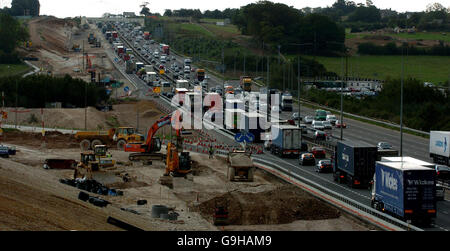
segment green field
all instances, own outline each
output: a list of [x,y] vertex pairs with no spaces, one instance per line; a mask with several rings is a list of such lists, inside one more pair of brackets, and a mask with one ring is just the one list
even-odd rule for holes
[[233,25],[229,25],[219,26],[215,24],[202,24],[202,25],[217,36],[226,37],[230,37],[237,36],[241,34],[237,26]]
[[30,68],[27,65],[23,64],[16,65],[4,64],[0,64],[0,77],[5,77],[9,76],[20,75],[24,74],[28,72]]
[[[353,77],[369,78],[384,79],[389,76],[393,78],[401,78],[402,60],[402,56],[353,56],[348,59],[348,76]],[[449,80],[450,76],[450,57],[440,56],[409,56],[404,58],[405,65],[404,69],[405,77],[412,77],[427,82],[431,82],[435,84],[444,83]],[[338,57],[315,57],[315,59],[324,65],[328,71],[336,72],[340,76],[342,72],[342,60]]]
[[200,25],[195,23],[178,23],[170,22],[168,25],[170,30],[176,33],[181,34],[197,34],[203,36],[210,37],[214,37],[214,34],[209,31]]

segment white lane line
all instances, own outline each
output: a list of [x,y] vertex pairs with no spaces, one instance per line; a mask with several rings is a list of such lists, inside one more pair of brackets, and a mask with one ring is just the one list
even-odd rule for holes
[[435,224],[432,224],[432,226],[440,229],[444,231],[449,231],[449,230],[445,228]]
[[340,188],[357,195],[367,199],[372,199],[368,196],[364,195],[360,193],[350,189],[344,186],[328,180],[318,175],[314,172],[311,172],[307,170],[303,169],[299,166],[294,165],[282,159],[278,158],[278,160],[282,161],[284,163],[293,167],[297,169],[308,173],[311,174],[329,184],[331,184],[337,186],[341,187]]

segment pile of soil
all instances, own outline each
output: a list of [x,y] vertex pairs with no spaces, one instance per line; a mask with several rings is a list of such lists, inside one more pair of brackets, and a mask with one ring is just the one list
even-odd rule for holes
[[229,225],[257,225],[280,224],[285,224],[293,222],[297,220],[320,220],[337,218],[341,215],[338,210],[315,198],[300,189],[290,185],[285,185],[276,189],[258,193],[244,193],[240,191],[230,192],[201,203],[195,207],[205,219],[212,221],[212,216],[217,202],[220,205],[227,204],[229,213]]
[[[39,147],[43,142],[43,138],[41,133],[34,133],[18,131],[6,131],[2,137],[2,141],[7,143]],[[56,148],[60,149],[79,148],[79,144],[74,137],[74,135],[67,134],[63,134],[59,132],[46,132],[45,139],[47,149],[48,148]]]

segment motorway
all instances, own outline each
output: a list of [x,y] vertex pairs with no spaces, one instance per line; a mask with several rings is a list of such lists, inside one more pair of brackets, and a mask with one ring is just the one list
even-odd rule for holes
[[[272,161],[277,163],[290,171],[306,178],[363,204],[370,206],[370,191],[366,189],[352,189],[343,184],[339,184],[333,181],[332,174],[318,174],[313,166],[299,166],[297,159],[282,159],[267,153],[260,155],[254,157]],[[344,131],[344,139],[361,141],[376,145],[377,142],[384,141],[391,143],[397,149],[399,149],[399,132],[394,130],[388,129],[354,120],[343,118],[348,127]],[[404,156],[409,156],[427,161],[431,161],[428,155],[428,140],[414,135],[403,134],[403,150]],[[433,225],[425,230],[450,230],[450,219],[449,215],[450,209],[450,201],[446,200],[437,202],[437,217]],[[142,91],[139,97],[144,99],[151,98],[143,94],[150,88],[139,78],[133,74],[126,74],[130,80],[135,84],[138,89]],[[223,84],[222,80],[210,74],[210,78],[208,84],[208,89]],[[230,138],[218,133],[211,129],[209,133],[214,133],[223,142],[235,145],[237,144]],[[314,115],[314,110],[306,107],[302,105],[301,116]],[[175,54],[176,61],[178,65],[182,66],[184,58]],[[281,119],[289,119],[292,113],[282,112]],[[333,129],[331,133],[335,136],[339,136],[339,129]],[[158,49],[159,45],[155,44],[151,46],[152,51]],[[123,72],[124,65],[116,64],[117,67],[122,67]],[[166,67],[168,74],[170,74],[170,67]],[[294,106],[294,112],[298,111],[297,106]],[[170,61],[165,65],[170,65],[174,61]],[[234,81],[231,83],[235,86],[238,84]],[[194,74],[190,74],[192,80]],[[253,89],[257,90],[258,86]]]

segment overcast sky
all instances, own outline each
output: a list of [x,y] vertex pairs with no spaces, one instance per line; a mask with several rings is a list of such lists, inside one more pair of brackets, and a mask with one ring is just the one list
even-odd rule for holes
[[[218,9],[221,10],[228,8],[237,8],[258,1],[254,0],[161,0],[157,1],[151,0],[77,0],[73,1],[59,0],[40,0],[42,15],[52,15],[58,17],[64,17],[83,16],[94,17],[101,16],[104,12],[113,13],[121,13],[125,11],[135,12],[137,15],[142,7],[138,7],[144,2],[151,2],[148,6],[151,12],[158,12],[163,14],[165,9],[179,9],[183,8],[192,9],[200,9],[201,11]],[[444,7],[450,7],[450,0],[372,0],[375,6],[383,9],[390,8],[399,12],[410,11],[421,11],[425,10],[426,6],[431,3],[437,2],[441,3]],[[282,3],[300,9],[304,7],[325,7],[330,6],[337,0],[287,0],[275,1],[271,1]],[[0,0],[0,7],[10,6],[11,0]],[[364,3],[367,1],[354,0],[355,3]]]

